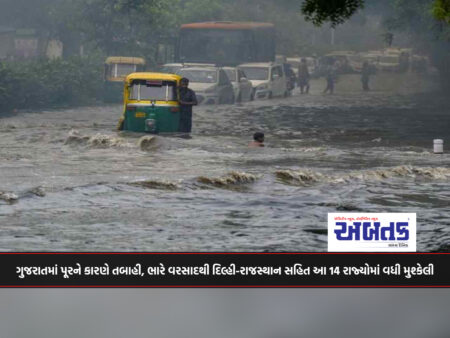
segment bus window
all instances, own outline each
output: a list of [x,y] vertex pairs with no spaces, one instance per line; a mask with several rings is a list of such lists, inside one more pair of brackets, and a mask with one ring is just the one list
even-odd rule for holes
[[262,23],[256,23],[218,22],[216,23],[199,23],[182,25],[179,40],[176,58],[178,62],[207,63],[235,66],[239,64],[251,62],[269,62],[274,60],[275,53],[274,28],[272,24]]

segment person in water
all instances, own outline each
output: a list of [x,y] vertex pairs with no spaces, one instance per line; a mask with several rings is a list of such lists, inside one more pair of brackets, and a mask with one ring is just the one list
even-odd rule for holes
[[264,147],[264,133],[260,132],[255,132],[253,136],[253,140],[254,141],[250,142],[249,147]]
[[368,91],[370,90],[369,85],[369,81],[371,73],[371,70],[369,65],[367,61],[364,61],[361,73],[361,77],[362,87],[364,91]]
[[307,64],[307,60],[304,58],[302,58],[298,70],[298,84],[300,88],[301,94],[303,94],[305,89],[307,95],[309,92],[310,85],[309,84],[310,76]]
[[192,126],[192,106],[197,105],[197,99],[194,91],[188,88],[189,82],[188,78],[182,78],[180,81],[180,86],[179,91],[180,97],[179,101],[180,105],[180,122],[179,131],[181,132],[190,133]]
[[327,82],[327,86],[323,92],[325,94],[329,92],[331,94],[335,93],[334,92],[335,83],[336,79],[336,72],[335,65],[333,64],[329,64],[327,68],[325,77]]

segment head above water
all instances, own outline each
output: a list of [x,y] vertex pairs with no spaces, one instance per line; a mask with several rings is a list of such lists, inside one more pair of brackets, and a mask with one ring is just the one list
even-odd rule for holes
[[188,87],[189,83],[189,79],[185,78],[182,78],[180,81],[180,86],[183,87]]
[[264,141],[264,133],[260,132],[255,132],[253,136],[254,141],[263,143]]

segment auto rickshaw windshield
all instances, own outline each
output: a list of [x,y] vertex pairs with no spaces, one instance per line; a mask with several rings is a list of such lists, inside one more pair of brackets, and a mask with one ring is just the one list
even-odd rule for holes
[[131,73],[135,72],[137,69],[137,65],[133,64],[121,64],[115,63],[117,64],[112,64],[108,65],[108,67],[107,76],[112,77],[124,77]]
[[150,80],[134,80],[131,84],[130,91],[129,100],[165,101],[177,101],[177,89],[176,82],[172,81]]

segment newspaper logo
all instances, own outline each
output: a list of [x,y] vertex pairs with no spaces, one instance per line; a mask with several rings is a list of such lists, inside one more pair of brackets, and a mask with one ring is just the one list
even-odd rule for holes
[[416,252],[416,213],[328,213],[328,251],[333,252]]

